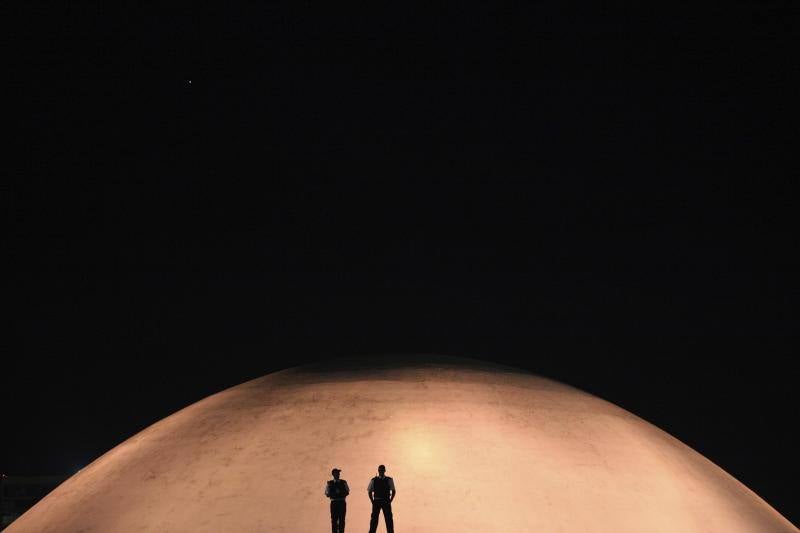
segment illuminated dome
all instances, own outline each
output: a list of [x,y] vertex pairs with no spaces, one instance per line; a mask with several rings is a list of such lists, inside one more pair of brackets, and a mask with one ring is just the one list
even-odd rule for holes
[[561,384],[512,369],[462,360],[446,360],[433,364],[417,356],[392,365],[357,362],[299,367],[271,374],[210,396],[162,420],[114,448],[64,483],[9,527],[9,532],[36,531],[185,531],[300,532],[329,531],[329,507],[323,493],[332,466],[339,467],[351,488],[347,513],[347,531],[367,531],[370,509],[366,488],[378,464],[385,463],[398,488],[393,511],[398,532],[519,532],[523,531],[684,532],[798,531],[795,527],[749,489],[689,447],[641,419],[605,401]]

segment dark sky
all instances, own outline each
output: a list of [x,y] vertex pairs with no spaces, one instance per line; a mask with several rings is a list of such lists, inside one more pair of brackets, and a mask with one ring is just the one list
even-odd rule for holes
[[589,12],[542,2],[519,8],[405,9],[320,12],[291,4],[226,6],[213,13],[190,9],[111,9],[95,3],[2,9],[4,43],[11,50],[3,78],[14,141],[4,166],[12,178],[2,190],[6,306],[11,315],[9,333],[3,336],[1,472],[25,474],[72,473],[124,439],[184,405],[241,381],[303,362],[356,354],[445,353],[510,363],[582,388],[629,409],[695,448],[752,488],[796,524],[800,522],[796,485],[799,471],[792,431],[797,422],[798,245],[795,234],[797,185],[795,96],[797,8],[786,2],[738,2],[719,10],[628,8]]

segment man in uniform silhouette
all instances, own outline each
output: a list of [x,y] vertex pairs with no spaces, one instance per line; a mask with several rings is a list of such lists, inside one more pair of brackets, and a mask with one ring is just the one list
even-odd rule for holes
[[331,473],[334,478],[326,483],[325,494],[330,500],[330,508],[332,528],[332,533],[344,533],[345,528],[346,503],[345,499],[350,492],[347,482],[340,478],[340,469],[334,468]]
[[394,533],[391,503],[396,495],[396,489],[392,478],[385,476],[386,467],[383,465],[378,466],[378,476],[372,478],[368,487],[368,495],[372,504],[372,510],[369,533],[376,533],[380,510],[383,510],[387,533]]

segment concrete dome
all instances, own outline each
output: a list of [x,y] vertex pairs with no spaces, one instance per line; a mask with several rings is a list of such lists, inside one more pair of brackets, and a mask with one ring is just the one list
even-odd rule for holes
[[122,443],[73,476],[16,521],[8,532],[178,531],[309,532],[330,530],[328,505],[323,492],[332,467],[339,467],[352,490],[348,500],[347,531],[366,531],[369,519],[368,482],[381,462],[396,482],[398,494],[393,506],[397,532],[479,531],[508,533],[517,531],[688,532],[786,532],[798,530],[748,488],[687,446],[639,418],[607,402],[564,385],[512,369],[449,358],[433,364],[428,358],[410,357],[390,366],[363,361],[292,368],[250,381],[208,397],[160,421]]

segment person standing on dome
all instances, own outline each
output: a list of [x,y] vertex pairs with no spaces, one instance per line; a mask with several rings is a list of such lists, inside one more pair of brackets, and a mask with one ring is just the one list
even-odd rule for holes
[[396,489],[392,478],[385,475],[386,468],[383,464],[378,467],[378,476],[372,478],[368,486],[368,495],[372,504],[372,510],[369,533],[376,533],[380,511],[383,510],[387,533],[394,533],[393,517],[391,503],[396,495]]
[[350,491],[346,480],[340,479],[340,469],[334,468],[331,473],[333,478],[326,483],[325,494],[330,500],[330,508],[332,529],[332,533],[344,533],[345,529],[346,502],[345,499]]

